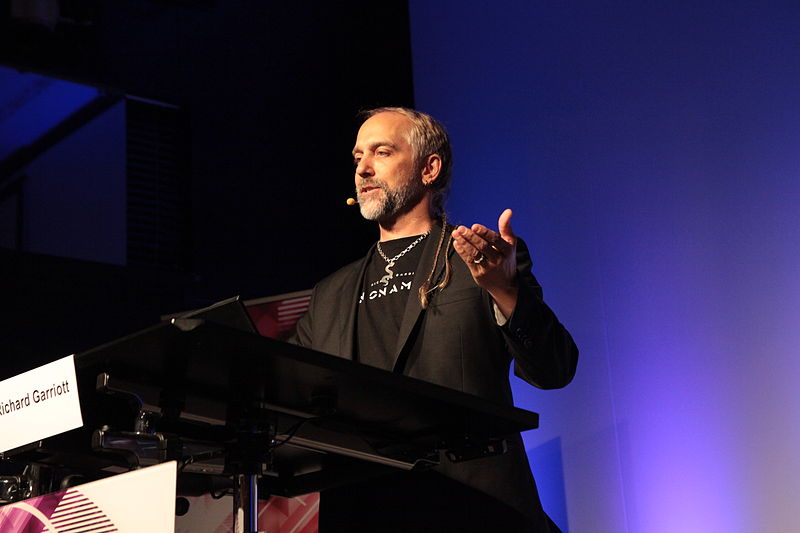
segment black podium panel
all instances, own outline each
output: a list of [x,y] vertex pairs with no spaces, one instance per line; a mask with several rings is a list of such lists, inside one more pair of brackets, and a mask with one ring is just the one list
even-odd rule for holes
[[419,380],[398,375],[322,353],[197,319],[176,319],[80,354],[75,359],[78,373],[84,379],[103,372],[124,381],[156,388],[182,392],[226,405],[239,402],[262,404],[265,409],[312,418],[323,417],[340,423],[357,425],[363,431],[399,438],[413,438],[435,435],[466,435],[475,433],[498,436],[537,428],[539,415],[518,408],[491,403],[481,398]]
[[289,344],[200,318],[176,318],[74,356],[84,427],[8,452],[7,456],[26,463],[42,465],[52,470],[66,468],[94,478],[171,459],[179,461],[179,493],[233,491],[237,531],[256,531],[258,493],[294,496],[356,481],[394,469],[430,468],[442,460],[461,461],[505,452],[505,436],[538,427],[538,414],[422,381]]
[[[444,451],[450,459],[463,460],[502,452],[503,437],[537,427],[538,414],[493,402],[467,394],[197,318],[179,318],[141,331],[74,356],[85,427],[27,446],[11,454],[27,462],[66,466],[82,466],[86,470],[110,472],[169,459],[181,461],[182,479],[213,474],[228,476],[239,472],[258,477],[270,493],[291,496],[319,490],[392,469],[426,468],[438,463]],[[137,426],[143,416],[152,418],[145,426]],[[200,481],[198,490],[207,490],[208,482]]]

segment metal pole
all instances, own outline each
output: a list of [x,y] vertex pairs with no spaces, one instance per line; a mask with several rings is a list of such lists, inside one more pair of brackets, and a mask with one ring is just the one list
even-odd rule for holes
[[267,533],[258,531],[258,490],[257,486],[258,476],[254,474],[237,474],[233,476],[234,482],[233,528],[234,533]]

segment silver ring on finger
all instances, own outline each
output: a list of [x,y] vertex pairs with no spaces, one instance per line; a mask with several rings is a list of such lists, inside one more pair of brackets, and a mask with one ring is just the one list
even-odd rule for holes
[[479,252],[475,259],[474,258],[472,262],[475,264],[481,264],[486,258],[486,256],[482,253]]

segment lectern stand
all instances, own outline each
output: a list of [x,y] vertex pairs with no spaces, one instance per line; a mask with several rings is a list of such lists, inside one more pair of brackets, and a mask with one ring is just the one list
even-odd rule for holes
[[179,488],[182,480],[226,476],[233,479],[235,533],[256,533],[258,489],[275,495],[293,496],[347,483],[348,479],[367,476],[379,470],[426,468],[437,463],[443,453],[455,461],[502,453],[503,436],[538,427],[538,415],[521,409],[492,403],[477,397],[196,318],[172,320],[77,355],[75,361],[85,427],[49,440],[17,455],[20,460],[66,463],[79,456],[83,465],[89,456],[99,462],[139,466],[176,458],[180,463]]

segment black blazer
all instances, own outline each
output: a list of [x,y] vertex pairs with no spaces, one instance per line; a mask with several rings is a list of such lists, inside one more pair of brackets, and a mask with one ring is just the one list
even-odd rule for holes
[[[531,272],[531,260],[525,242],[517,240],[517,265],[519,277],[519,297],[514,312],[504,326],[497,326],[489,294],[476,285],[467,267],[451,247],[447,250],[453,270],[450,282],[445,289],[432,295],[428,308],[423,310],[414,291],[409,295],[399,333],[395,354],[394,371],[479,396],[506,405],[513,404],[508,376],[509,366],[513,359],[516,374],[537,387],[547,389],[563,387],[571,381],[576,370],[578,351],[570,335],[543,301],[541,288]],[[348,359],[354,356],[356,310],[368,256],[341,269],[323,280],[315,287],[308,312],[299,322],[294,343]],[[517,434],[510,439],[509,452],[503,455],[456,464],[443,464],[436,468],[445,475],[491,495],[527,516],[534,525],[533,531],[549,531],[521,439]],[[430,272],[442,229],[438,224],[425,242],[421,261],[412,286],[419,287]],[[445,270],[441,259],[434,279],[440,279]]]

